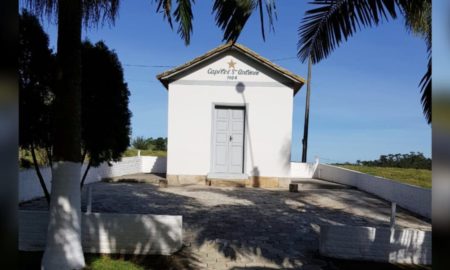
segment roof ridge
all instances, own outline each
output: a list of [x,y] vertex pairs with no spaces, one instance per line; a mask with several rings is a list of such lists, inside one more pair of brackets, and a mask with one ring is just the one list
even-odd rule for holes
[[203,61],[208,59],[233,47],[237,48],[239,50],[244,54],[248,56],[253,58],[263,64],[283,75],[296,83],[295,94],[305,82],[306,80],[300,76],[291,72],[288,70],[272,62],[268,59],[260,55],[246,46],[236,42],[227,42],[209,51],[204,54],[193,59],[183,64],[176,67],[163,72],[157,75],[156,78],[161,81],[166,88],[168,87],[168,79],[172,76],[187,69],[200,63]]

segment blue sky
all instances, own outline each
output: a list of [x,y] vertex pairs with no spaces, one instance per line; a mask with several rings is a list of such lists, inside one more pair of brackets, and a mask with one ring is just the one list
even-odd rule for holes
[[[318,155],[325,163],[375,159],[381,154],[419,151],[431,156],[431,127],[426,122],[422,113],[418,84],[426,68],[426,46],[422,40],[405,31],[403,19],[385,23],[377,28],[365,29],[343,44],[328,58],[313,67],[308,161]],[[116,51],[124,67],[125,77],[131,91],[130,108],[133,114],[132,123],[132,136],[158,137],[167,135],[167,91],[156,79],[155,75],[169,68],[136,67],[132,65],[176,66],[204,53],[222,43],[222,33],[215,25],[212,11],[212,1],[196,1],[194,8],[194,32],[190,46],[186,47],[176,32],[172,31],[161,15],[155,13],[156,6],[149,0],[122,1],[118,18],[114,26],[105,25],[83,31],[83,36],[93,42],[103,40],[112,49]],[[306,1],[278,1],[278,19],[275,24],[275,32],[269,32],[264,43],[260,34],[259,19],[256,15],[251,17],[238,42],[247,46],[268,59],[295,57],[298,37],[297,29],[307,7]],[[306,86],[295,96],[293,129],[292,160],[301,159],[301,140],[303,133],[304,109]],[[275,62],[306,78],[307,66],[295,59]],[[50,36],[52,47],[56,49],[56,25],[44,21],[44,28]]]

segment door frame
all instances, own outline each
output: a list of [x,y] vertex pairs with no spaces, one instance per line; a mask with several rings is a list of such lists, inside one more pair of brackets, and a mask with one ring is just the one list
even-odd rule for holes
[[[210,170],[209,174],[213,174],[215,175],[219,174],[230,175],[230,176],[235,175],[245,175],[246,167],[246,144],[247,122],[247,113],[249,105],[248,103],[233,103],[213,102],[211,105],[211,141],[210,145],[211,149],[210,154]],[[234,108],[238,108],[243,109],[244,113],[244,125],[243,130],[244,132],[243,137],[242,170],[241,174],[233,173],[218,173],[214,171],[215,153],[215,135],[216,121],[215,113],[216,107]]]

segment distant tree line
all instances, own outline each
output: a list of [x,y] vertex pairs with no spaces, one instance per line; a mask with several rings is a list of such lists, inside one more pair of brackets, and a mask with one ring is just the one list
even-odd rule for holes
[[139,136],[134,139],[133,138],[132,144],[133,148],[141,150],[148,150],[163,151],[167,151],[167,138],[160,137],[156,138],[145,138],[141,136]]
[[375,160],[365,161],[357,160],[355,165],[360,165],[374,167],[390,167],[405,168],[426,169],[431,170],[432,162],[431,158],[425,157],[423,153],[419,152],[411,152],[407,154],[396,154],[380,155],[379,159]]

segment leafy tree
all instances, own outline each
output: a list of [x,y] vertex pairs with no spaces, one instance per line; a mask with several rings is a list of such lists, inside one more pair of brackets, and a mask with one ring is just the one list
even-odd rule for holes
[[51,50],[48,47],[49,42],[48,37],[42,28],[37,18],[29,13],[24,9],[19,18],[19,99],[19,144],[22,149],[30,150],[36,172],[47,202],[50,202],[50,195],[43,179],[36,156],[36,149],[46,149],[47,157],[51,156],[52,141],[51,128],[51,117],[54,99],[52,70],[54,65],[54,57]]
[[142,150],[146,150],[150,148],[149,147],[151,143],[151,138],[149,139],[145,139],[145,138],[141,136],[137,136],[132,142],[132,146],[136,149]]
[[431,158],[426,158],[423,153],[419,152],[411,152],[407,154],[402,154],[398,153],[396,154],[380,155],[379,159],[375,160],[365,161],[360,161],[357,163],[365,166],[380,167],[390,167],[405,168],[426,169],[431,170],[432,162]]
[[82,116],[82,162],[88,157],[88,164],[81,181],[81,187],[82,187],[91,166],[97,167],[104,162],[118,161],[131,142],[129,138],[131,132],[130,123],[131,113],[128,108],[129,98],[130,93],[124,79],[123,69],[116,53],[110,50],[103,42],[99,42],[94,45],[87,41],[82,46]]
[[153,141],[154,149],[155,150],[162,151],[166,151],[167,149],[167,139],[165,138],[159,137]]
[[166,151],[167,149],[167,138],[159,137],[155,139],[151,138],[153,137],[147,138],[147,139],[141,136],[137,136],[133,141],[132,144],[133,148],[141,150],[147,150]]
[[[91,166],[98,166],[103,162],[118,161],[129,145],[130,119],[131,114],[128,108],[128,100],[129,92],[123,76],[123,71],[116,54],[109,49],[102,41],[94,45],[86,41],[83,45],[82,114],[82,143],[83,161],[87,156],[89,160],[81,181],[82,187]],[[52,156],[51,151],[54,142],[51,123],[54,98],[52,80],[53,55],[48,48],[48,38],[35,16],[24,10],[20,18],[20,55],[19,59],[20,89],[20,144],[22,148],[31,152],[33,162],[41,187],[48,202],[50,202],[50,195],[43,179],[36,156],[40,154],[42,149],[46,149],[46,157],[38,160],[47,160],[47,165],[51,165]]]
[[146,149],[154,150],[154,141],[153,137],[151,137],[146,139],[145,138],[146,145],[147,143],[147,147]]

